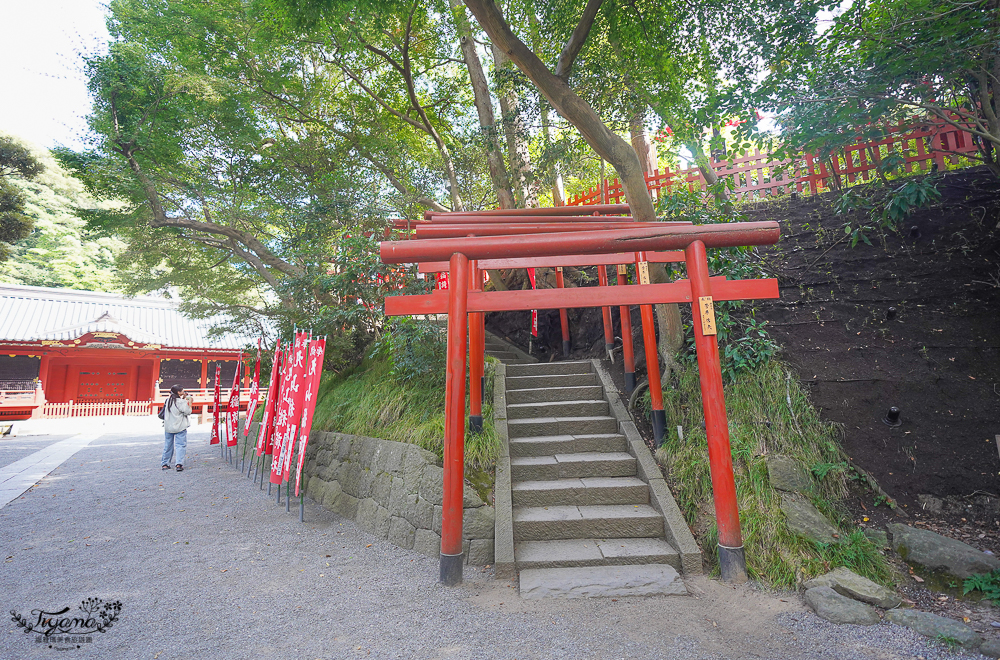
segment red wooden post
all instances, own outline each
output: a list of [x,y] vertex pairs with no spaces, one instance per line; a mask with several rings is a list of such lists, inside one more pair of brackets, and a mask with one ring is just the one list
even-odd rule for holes
[[[483,430],[482,404],[482,393],[484,368],[483,343],[483,320],[484,314],[480,312],[468,313],[469,341],[469,427],[470,433],[477,434]],[[476,261],[471,261],[469,287],[473,291],[482,291],[481,280],[481,273]]]
[[[568,357],[570,353],[571,343],[568,322],[568,314],[566,308],[560,308],[559,311],[562,339],[562,351],[564,357]],[[564,288],[564,281],[563,268],[560,266],[556,266],[556,282],[557,288]]]
[[[480,406],[485,399],[485,319],[485,313],[478,313],[479,340],[477,350],[479,364],[483,366],[481,370]],[[476,273],[476,290],[482,292],[485,287],[485,271],[479,267],[477,263]]]
[[464,254],[456,253],[450,259],[448,302],[448,326],[444,455],[443,499],[440,568],[440,581],[449,586],[461,583],[463,578],[462,536],[463,515],[464,458],[465,397],[468,287],[469,277],[469,260]]
[[[663,440],[666,422],[662,396],[661,377],[658,360],[658,354],[653,309],[652,305],[640,305],[648,381],[651,400],[651,414],[655,446],[659,446]],[[649,285],[648,263],[644,252],[636,252],[637,275],[640,285]]]
[[[605,341],[605,348],[609,358],[613,362],[614,337],[613,334],[613,324],[611,312],[611,307],[605,305],[602,309],[603,322]],[[605,287],[609,285],[606,266],[600,265],[597,268],[599,285]]]
[[[620,321],[623,345],[624,373],[626,394],[630,394],[634,391],[636,384],[634,354],[632,335],[630,306],[623,305],[619,307],[620,315]],[[617,282],[619,286],[627,285],[627,266],[622,264],[617,266]]]
[[747,581],[746,564],[740,525],[723,389],[721,367],[715,326],[714,309],[705,246],[701,241],[694,241],[686,249],[688,274],[691,281],[693,322],[705,421],[718,532],[718,551],[721,575],[724,581],[738,583]]

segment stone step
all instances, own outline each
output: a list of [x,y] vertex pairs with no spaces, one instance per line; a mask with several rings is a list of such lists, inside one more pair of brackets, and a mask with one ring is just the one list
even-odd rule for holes
[[679,552],[662,538],[614,538],[610,539],[565,539],[546,541],[523,541],[515,547],[515,560],[519,570],[531,569],[613,565],[665,564],[680,570],[681,566]]
[[[597,373],[582,373],[576,374],[552,375],[512,376],[509,367],[505,381],[507,390],[567,387],[572,386],[590,386],[599,384]],[[513,367],[533,367],[535,364],[523,364],[521,365],[509,365]]]
[[677,571],[671,566],[664,564],[651,564],[647,565],[527,569],[520,572],[520,596],[525,599],[611,597],[665,595],[686,595],[687,591]]
[[484,352],[486,356],[493,357],[502,362],[505,362],[518,360],[518,355],[512,352],[506,351],[499,351],[488,350]]
[[609,415],[609,403],[603,399],[595,399],[593,400],[576,400],[513,404],[508,401],[507,410],[508,419],[517,419],[551,417],[557,418],[605,416]]
[[522,438],[513,438],[509,440],[509,451],[511,457],[540,456],[546,456],[587,452],[627,452],[627,441],[624,435],[616,433],[608,434],[595,434],[536,436]]
[[531,376],[552,375],[585,374],[593,372],[593,365],[588,361],[559,361],[561,362],[539,363],[531,365],[518,365],[507,371],[507,376]]
[[610,538],[651,538],[662,537],[664,533],[664,518],[649,505],[583,505],[579,506],[513,507],[513,533],[515,542],[565,539]]
[[508,406],[512,404],[539,403],[544,402],[578,400],[589,400],[604,399],[603,387],[599,385],[582,385],[584,386],[560,387],[546,387],[510,390],[509,387],[506,398]]
[[580,417],[540,417],[508,420],[508,432],[510,438],[519,438],[543,435],[571,435],[605,433],[615,433],[619,431],[617,418],[609,416],[582,416]]
[[517,481],[512,484],[512,501],[514,506],[538,506],[620,504],[649,504],[649,490],[645,482],[635,477],[585,477],[551,480],[535,480]]
[[511,457],[511,477],[514,482],[594,477],[636,476],[636,462],[634,457],[624,452],[583,452],[568,454],[557,454],[553,456]]

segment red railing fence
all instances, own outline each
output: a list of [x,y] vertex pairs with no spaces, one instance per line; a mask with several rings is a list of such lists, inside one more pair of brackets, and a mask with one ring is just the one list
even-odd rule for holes
[[[711,159],[710,164],[720,179],[731,179],[731,195],[736,199],[759,199],[794,192],[813,195],[835,188],[849,187],[873,178],[880,163],[892,154],[899,158],[906,174],[924,174],[962,165],[963,157],[978,151],[971,134],[942,121],[924,121],[894,127],[884,139],[858,142],[827,158],[807,153],[795,159],[776,160],[768,153],[756,150],[721,161]],[[699,168],[695,167],[674,171],[655,171],[646,175],[647,186],[654,200],[659,198],[661,191],[683,186],[690,190],[706,190],[706,184]],[[626,202],[623,187],[618,178],[604,180],[608,198],[604,200],[600,187],[594,187],[571,196],[566,205],[573,206]]]

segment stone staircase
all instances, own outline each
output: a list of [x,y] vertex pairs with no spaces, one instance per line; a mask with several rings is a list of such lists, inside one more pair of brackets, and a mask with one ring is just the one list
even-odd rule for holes
[[490,332],[486,330],[485,337],[485,354],[507,364],[518,364],[537,363],[537,359],[531,356],[512,344],[511,344]]
[[[505,370],[506,429],[509,440],[510,494],[514,557],[523,597],[563,596],[626,595],[685,592],[677,573],[682,569],[681,553],[667,540],[676,536],[663,512],[653,507],[649,483],[640,476],[639,455],[619,426],[623,408],[616,414],[605,391],[604,381],[591,361],[506,365]],[[663,479],[657,470],[654,478]]]

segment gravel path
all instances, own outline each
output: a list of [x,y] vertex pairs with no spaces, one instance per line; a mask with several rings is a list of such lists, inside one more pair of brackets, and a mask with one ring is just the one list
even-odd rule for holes
[[703,578],[688,581],[692,597],[566,601],[520,601],[511,583],[494,581],[490,570],[468,569],[464,586],[449,589],[436,585],[437,561],[374,539],[349,522],[306,501],[306,524],[299,523],[296,509],[289,514],[221,459],[202,430],[191,435],[185,473],[161,472],[158,462],[162,439],[154,435],[106,434],[81,451],[21,498],[0,510],[0,606],[30,617],[30,610],[72,608],[88,597],[122,601],[121,618],[108,632],[63,653],[38,642],[10,621],[0,631],[0,658],[147,658],[158,660],[204,656],[221,659],[276,656],[287,658],[498,658],[523,660],[549,658],[705,659],[720,658],[927,658],[961,658],[903,628],[885,625],[870,628],[829,625],[806,611],[796,595],[771,595],[747,587],[731,588]]

